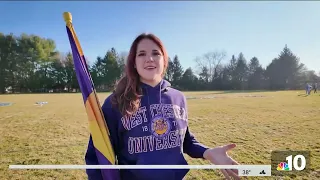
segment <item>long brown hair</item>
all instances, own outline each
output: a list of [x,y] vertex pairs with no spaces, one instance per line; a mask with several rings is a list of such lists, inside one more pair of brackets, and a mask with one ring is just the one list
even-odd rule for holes
[[159,38],[153,34],[142,33],[133,42],[130,49],[125,68],[125,72],[124,76],[120,79],[116,85],[112,99],[112,104],[119,110],[122,115],[127,117],[135,113],[138,109],[140,105],[142,93],[142,89],[139,85],[140,79],[139,75],[135,67],[135,62],[137,47],[140,41],[144,39],[148,39],[152,40],[156,44],[157,44],[162,52],[164,60],[164,70],[161,77],[163,77],[165,73],[168,66],[168,55],[166,50],[163,44]]

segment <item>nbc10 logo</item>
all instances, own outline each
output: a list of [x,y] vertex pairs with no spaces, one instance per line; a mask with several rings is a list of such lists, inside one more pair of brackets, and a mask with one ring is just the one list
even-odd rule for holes
[[310,152],[308,151],[273,151],[271,155],[271,164],[272,168],[271,171],[272,175],[277,176],[286,176],[291,174],[294,175],[303,175],[303,173],[307,173],[308,170],[310,165]]
[[[306,158],[302,155],[299,154],[299,155],[294,156],[294,159],[292,155],[286,157],[286,162],[280,162],[278,165],[277,170],[280,171],[292,171],[292,168],[299,171],[304,170],[306,166]],[[301,164],[299,166],[298,162],[300,159]]]

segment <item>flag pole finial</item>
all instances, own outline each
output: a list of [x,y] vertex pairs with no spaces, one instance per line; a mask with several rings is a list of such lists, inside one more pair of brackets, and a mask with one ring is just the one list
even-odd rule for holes
[[70,12],[64,12],[63,15],[65,22],[68,23],[70,22],[71,24],[72,20],[72,16]]

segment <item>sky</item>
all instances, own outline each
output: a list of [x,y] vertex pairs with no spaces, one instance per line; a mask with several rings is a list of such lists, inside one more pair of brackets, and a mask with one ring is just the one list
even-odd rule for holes
[[320,72],[320,2],[305,2],[247,1],[243,2],[237,1],[222,2],[214,1],[210,2],[182,1],[169,2],[165,1],[150,1],[124,2],[101,1],[91,2],[87,1],[71,2],[64,2],[60,1],[50,2],[31,1],[27,2],[8,2],[0,1],[0,32],[7,34],[12,33],[16,35],[23,33],[39,35],[44,38],[54,39],[58,51],[67,52],[71,50],[62,14],[67,11],[72,14],[74,27],[85,55],[91,65],[98,56],[104,56],[107,50],[113,47],[119,52],[129,51],[130,46],[135,37],[144,32],[154,33],[162,40],[168,52],[170,57],[177,55],[184,69],[191,67],[196,68],[195,58],[208,52],[217,51],[225,51],[227,56],[224,62],[228,62],[233,54],[237,56],[241,51],[248,62],[254,55],[265,68],[280,53],[286,44],[300,59],[309,69]]

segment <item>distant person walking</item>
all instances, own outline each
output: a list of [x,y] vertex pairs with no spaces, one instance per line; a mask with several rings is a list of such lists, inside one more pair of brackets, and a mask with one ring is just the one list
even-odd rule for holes
[[312,85],[309,85],[308,95],[310,95],[312,89]]
[[314,93],[317,93],[317,83],[314,83],[314,88],[313,86],[314,90]]
[[312,91],[312,86],[308,83],[307,82],[305,88],[306,92],[306,95],[310,95],[311,89]]
[[306,95],[309,95],[309,84],[307,82],[305,87]]

